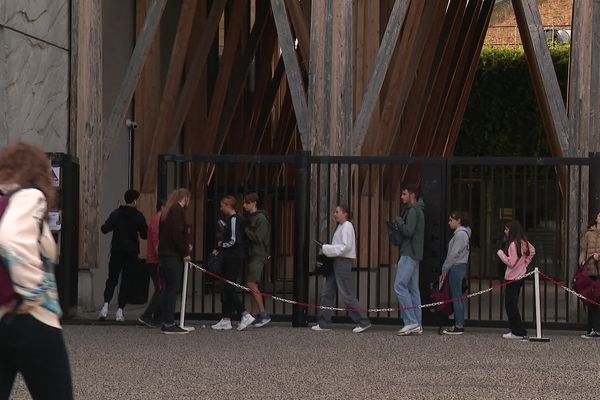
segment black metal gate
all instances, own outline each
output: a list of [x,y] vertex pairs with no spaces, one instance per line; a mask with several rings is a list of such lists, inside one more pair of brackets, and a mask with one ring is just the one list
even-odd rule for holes
[[[354,212],[354,225],[357,233],[356,292],[361,304],[368,308],[396,307],[398,303],[392,288],[399,250],[389,243],[385,221],[394,219],[401,211],[400,192],[403,183],[418,182],[426,205],[426,236],[425,256],[420,268],[422,302],[430,302],[430,290],[437,280],[451,233],[447,226],[447,217],[452,210],[464,210],[472,213],[473,223],[469,277],[471,293],[501,282],[496,273],[496,252],[506,219],[520,219],[537,251],[534,264],[549,275],[568,282],[573,269],[568,269],[574,248],[579,248],[579,235],[571,235],[567,228],[573,224],[582,227],[584,212],[573,215],[570,209],[583,211],[585,203],[581,196],[569,198],[567,190],[588,185],[589,159],[483,158],[458,158],[342,157],[312,156],[305,151],[292,156],[161,156],[159,164],[159,196],[164,199],[175,187],[186,187],[193,192],[193,201],[189,210],[190,233],[194,247],[194,259],[201,262],[214,246],[219,200],[228,193],[239,199],[239,212],[243,193],[258,192],[261,207],[267,211],[272,225],[272,249],[271,260],[264,273],[261,290],[281,297],[319,304],[321,280],[308,274],[314,269],[311,238],[329,241],[335,229],[331,214],[335,205],[341,202],[348,203]],[[542,321],[558,327],[582,324],[582,306],[560,289],[545,282],[542,287]],[[193,271],[187,308],[192,318],[216,318],[220,312],[220,285],[198,271]],[[501,325],[506,318],[503,309],[503,293],[500,289],[469,300],[465,314],[469,325]],[[295,308],[284,302],[266,300],[267,310],[276,320],[291,320],[298,326],[315,317],[315,310]],[[522,313],[525,321],[534,321],[533,284],[527,281],[523,289]],[[385,312],[369,315],[376,322],[395,323],[399,321],[398,313]],[[424,309],[424,323],[433,323],[430,314]]]

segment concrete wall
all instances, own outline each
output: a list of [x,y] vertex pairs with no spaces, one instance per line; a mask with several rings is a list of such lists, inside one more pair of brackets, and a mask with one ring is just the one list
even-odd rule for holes
[[22,140],[41,146],[45,151],[66,152],[69,133],[68,99],[69,95],[69,0],[0,0],[0,23],[6,27],[0,27],[0,146],[17,141]]

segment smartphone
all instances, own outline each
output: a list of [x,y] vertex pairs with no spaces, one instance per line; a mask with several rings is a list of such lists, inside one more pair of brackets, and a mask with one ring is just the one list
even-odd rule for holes
[[323,246],[323,242],[321,242],[315,239],[313,239],[313,242],[319,246],[321,247]]

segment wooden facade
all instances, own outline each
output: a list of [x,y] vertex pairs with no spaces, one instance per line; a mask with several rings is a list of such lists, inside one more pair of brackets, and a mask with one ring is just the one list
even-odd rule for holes
[[[89,183],[82,182],[82,207],[91,203],[95,194],[93,176],[103,166],[95,161],[99,153],[106,163],[110,160],[112,138],[134,99],[134,114],[141,126],[135,133],[132,164],[133,186],[143,192],[142,209],[149,217],[156,201],[157,155],[167,153],[206,154],[291,154],[301,149],[324,155],[425,156],[451,156],[454,151],[495,0],[269,0],[136,0],[136,45],[124,80],[110,116],[101,141],[92,138],[94,124],[88,129],[77,129],[77,145],[90,141],[89,158],[82,160],[82,177],[90,176]],[[536,0],[512,0],[547,134],[554,155],[587,156],[587,151],[599,151],[600,119],[600,6],[595,0],[576,0],[573,13],[574,27],[568,107],[562,99],[550,58]],[[93,91],[93,64],[101,54],[89,58],[83,41],[93,30],[79,29],[78,61],[82,79],[75,82],[79,100]],[[160,26],[165,7],[176,7],[179,21],[166,36]],[[91,19],[99,11],[80,6],[80,24]],[[93,258],[94,236],[83,234],[86,255]],[[84,226],[99,219],[94,211],[86,210]],[[76,115],[87,116],[83,103]],[[88,119],[96,121],[92,111]]]

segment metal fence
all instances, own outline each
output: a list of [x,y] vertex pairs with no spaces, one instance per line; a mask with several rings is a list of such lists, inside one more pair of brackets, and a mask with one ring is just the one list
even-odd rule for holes
[[[400,196],[402,183],[419,182],[426,207],[425,255],[420,268],[420,283],[423,302],[429,302],[431,289],[436,284],[451,233],[447,226],[448,215],[453,210],[464,210],[473,214],[469,283],[471,293],[498,284],[496,251],[499,245],[505,220],[515,218],[520,220],[537,251],[534,264],[547,274],[569,282],[574,266],[572,261],[580,240],[579,229],[569,231],[568,226],[584,227],[587,202],[582,195],[569,196],[570,191],[579,188],[579,194],[587,184],[590,159],[482,158],[412,158],[340,157],[312,156],[305,151],[292,156],[162,156],[159,163],[159,196],[164,199],[175,187],[187,187],[192,191],[193,200],[189,208],[190,236],[194,245],[194,259],[201,262],[218,241],[216,225],[219,200],[229,193],[239,200],[239,212],[243,194],[251,191],[259,193],[261,207],[268,213],[271,224],[271,259],[263,274],[260,290],[279,296],[319,304],[322,280],[309,274],[314,268],[315,250],[311,239],[329,241],[335,229],[331,213],[337,203],[347,203],[354,212],[353,222],[357,233],[356,293],[362,305],[368,308],[398,307],[393,285],[399,249],[389,243],[386,221],[395,219],[402,211]],[[572,327],[583,322],[582,306],[557,288],[544,283],[542,290],[542,320],[558,326]],[[192,275],[188,308],[191,318],[216,318],[220,311],[220,284],[195,270]],[[498,290],[469,300],[466,311],[467,324],[499,326],[506,318],[503,308],[503,290]],[[267,311],[279,320],[292,320],[296,325],[315,318],[315,310],[297,308],[285,303],[266,300]],[[522,309],[524,321],[534,321],[533,283],[527,281],[523,288]],[[376,322],[395,323],[400,320],[397,311],[369,315]],[[432,314],[424,311],[424,323],[438,323]],[[337,313],[337,319],[345,320],[343,313]]]

